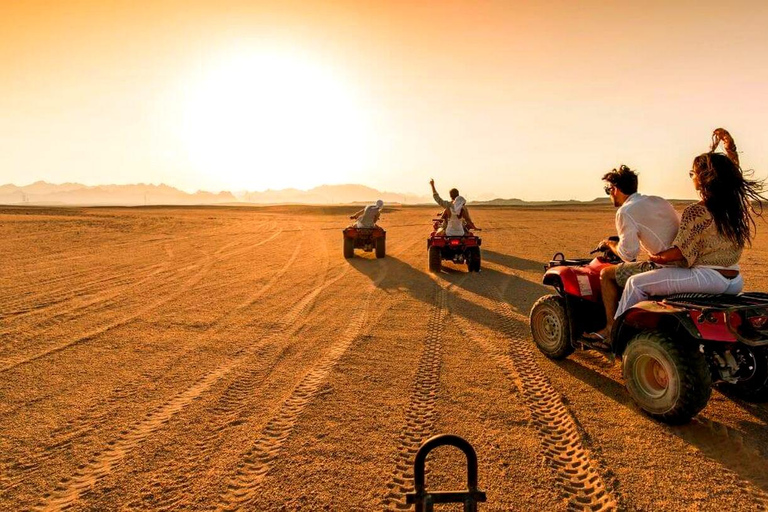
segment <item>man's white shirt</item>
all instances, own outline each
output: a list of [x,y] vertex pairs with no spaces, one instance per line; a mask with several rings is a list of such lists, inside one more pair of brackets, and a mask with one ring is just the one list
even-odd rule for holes
[[625,261],[632,261],[636,259],[641,247],[651,254],[656,254],[670,248],[678,232],[680,221],[680,216],[668,201],[658,196],[645,196],[635,192],[629,196],[625,202],[616,212],[616,227],[620,240],[617,247],[618,256]]
[[365,207],[363,215],[356,221],[356,226],[360,228],[371,228],[375,227],[376,221],[376,216],[379,212],[379,208],[375,205],[369,205]]

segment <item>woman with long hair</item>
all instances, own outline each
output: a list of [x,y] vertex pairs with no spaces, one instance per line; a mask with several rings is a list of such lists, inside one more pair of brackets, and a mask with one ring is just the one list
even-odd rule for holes
[[[629,277],[616,313],[616,319],[635,304],[652,296],[682,293],[737,294],[742,291],[743,283],[738,264],[745,245],[751,244],[756,227],[754,217],[762,215],[763,181],[749,179],[751,172],[742,172],[734,140],[726,130],[719,128],[714,131],[711,151],[696,157],[689,175],[702,200],[684,209],[678,233],[670,249],[651,256],[649,260],[661,268]],[[715,152],[721,141],[726,153]]]

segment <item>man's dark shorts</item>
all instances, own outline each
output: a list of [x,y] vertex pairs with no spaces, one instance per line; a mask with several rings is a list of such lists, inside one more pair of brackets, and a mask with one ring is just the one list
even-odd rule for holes
[[616,266],[616,282],[618,286],[622,288],[625,287],[627,281],[631,276],[653,270],[660,267],[654,263],[649,261],[643,261],[639,262],[631,262],[621,263]]

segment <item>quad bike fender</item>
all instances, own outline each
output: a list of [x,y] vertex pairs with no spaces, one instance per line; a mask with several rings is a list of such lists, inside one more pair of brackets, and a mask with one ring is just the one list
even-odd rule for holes
[[343,230],[344,237],[354,239],[361,238],[365,239],[366,238],[374,239],[384,237],[386,236],[386,231],[382,228],[378,226],[371,228],[358,228],[354,226],[350,226]]
[[595,273],[587,267],[558,266],[548,269],[545,273],[543,279],[543,284],[555,287],[560,293],[582,298],[589,301],[596,302],[601,300],[600,283],[599,272]]
[[459,237],[441,236],[436,236],[433,232],[427,241],[428,247],[432,246],[439,247],[449,247],[458,249],[462,248],[480,246],[481,244],[481,239],[474,236]]
[[615,351],[621,354],[632,334],[642,330],[654,330],[659,329],[660,324],[665,323],[668,330],[670,324],[678,326],[685,330],[692,339],[726,342],[736,342],[737,338],[725,318],[726,311],[717,311],[707,314],[703,319],[701,311],[684,309],[656,301],[642,301],[631,308],[617,320],[614,327]]
[[446,244],[446,238],[443,236],[435,236],[434,231],[427,240],[427,244],[428,248],[432,246],[437,247],[444,247]]

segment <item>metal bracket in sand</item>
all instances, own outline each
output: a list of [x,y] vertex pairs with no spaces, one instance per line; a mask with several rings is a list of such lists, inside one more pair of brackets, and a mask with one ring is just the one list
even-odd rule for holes
[[[477,512],[477,503],[486,501],[486,493],[477,489],[478,470],[476,453],[472,446],[464,439],[455,435],[444,434],[432,437],[421,445],[414,460],[414,475],[415,491],[406,494],[406,503],[415,505],[415,512],[433,512],[435,503],[464,503],[464,512]],[[454,446],[463,451],[467,460],[467,489],[463,491],[448,491],[426,492],[425,487],[425,464],[427,456],[434,449],[444,445]]]

